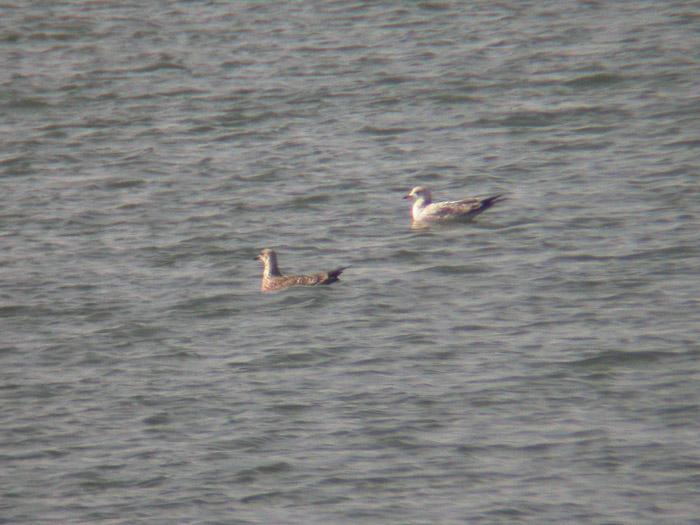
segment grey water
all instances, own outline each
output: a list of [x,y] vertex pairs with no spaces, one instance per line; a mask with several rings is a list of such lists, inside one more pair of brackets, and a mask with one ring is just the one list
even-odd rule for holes
[[[0,523],[59,523],[700,523],[700,5],[690,1],[386,2],[40,2],[21,0],[1,4],[0,33]],[[406,193],[417,184],[429,187],[439,201],[504,193],[507,199],[466,225],[412,230]],[[351,266],[333,286],[261,294],[261,265],[252,259],[264,248],[276,249],[283,272],[301,274]]]

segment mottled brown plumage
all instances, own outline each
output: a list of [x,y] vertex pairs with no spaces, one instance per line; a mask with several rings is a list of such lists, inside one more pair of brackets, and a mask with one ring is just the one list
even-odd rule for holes
[[276,253],[272,250],[268,249],[264,249],[255,259],[261,261],[264,266],[261,291],[266,292],[280,291],[292,286],[304,286],[327,285],[339,280],[338,276],[348,267],[342,267],[335,270],[324,273],[320,273],[309,275],[303,275],[285,276],[281,274],[278,266]]

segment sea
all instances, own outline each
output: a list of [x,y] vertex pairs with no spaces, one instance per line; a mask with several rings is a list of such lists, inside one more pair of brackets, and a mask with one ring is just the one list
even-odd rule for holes
[[[11,1],[0,5],[0,524],[492,524],[507,523],[700,524],[700,4],[694,0],[252,1]],[[437,201],[504,194],[505,199],[469,223],[414,229],[407,193],[415,186],[429,187]],[[283,274],[309,274],[350,266],[332,286],[298,287],[271,294],[261,292],[262,265],[254,259],[263,248],[275,250]]]

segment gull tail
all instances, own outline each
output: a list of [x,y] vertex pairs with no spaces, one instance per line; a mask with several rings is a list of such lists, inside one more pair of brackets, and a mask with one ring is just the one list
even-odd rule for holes
[[484,211],[492,206],[498,202],[500,202],[507,199],[501,194],[498,195],[483,199],[481,202],[481,211]]
[[339,280],[339,278],[340,274],[346,269],[350,267],[348,266],[344,267],[343,267],[330,271],[327,273],[328,277],[326,281],[325,280],[323,284],[330,284]]

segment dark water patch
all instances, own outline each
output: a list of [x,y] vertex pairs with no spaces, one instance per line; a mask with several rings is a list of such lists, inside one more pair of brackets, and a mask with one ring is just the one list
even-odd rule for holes
[[294,469],[290,463],[283,461],[278,461],[280,462],[269,463],[258,466],[253,469],[253,473],[254,472],[261,474],[273,474],[292,471]]
[[295,403],[283,403],[281,404],[273,405],[270,409],[278,413],[287,414],[298,413],[313,410],[313,406],[307,404]]
[[700,252],[700,247],[687,245],[680,245],[675,246],[637,252],[618,257],[623,260],[634,261],[640,260],[659,261],[665,261],[677,259],[684,259],[690,257],[697,257]]
[[115,178],[104,182],[103,184],[103,188],[108,190],[111,189],[132,189],[139,188],[143,187],[147,185],[146,181],[142,179]]
[[514,129],[550,127],[554,125],[554,114],[550,112],[538,111],[516,111],[503,118],[485,119],[481,119],[476,123],[481,127],[501,127]]
[[231,306],[234,297],[228,294],[222,303],[218,298],[202,299],[197,299],[181,303],[174,308],[178,315],[190,318],[215,319],[233,319],[241,313],[243,306]]
[[411,77],[397,75],[385,74],[381,74],[376,77],[374,81],[376,84],[383,85],[398,85],[412,80]]
[[688,404],[684,402],[682,403],[672,405],[666,404],[661,408],[657,408],[653,410],[657,417],[664,421],[667,428],[676,428],[686,426],[696,418],[698,413],[699,413],[700,407],[697,403]]
[[454,264],[456,265],[442,265],[430,266],[410,273],[433,273],[450,276],[456,275],[471,274],[490,273],[490,270],[486,266],[464,265]]
[[2,169],[2,177],[16,177],[34,174],[32,166],[32,159],[27,155],[20,155],[0,160],[0,169]]
[[387,137],[400,135],[416,131],[415,129],[408,128],[404,127],[392,126],[387,127],[369,126],[365,126],[360,129],[360,133],[365,133],[371,135],[383,137]]
[[390,372],[385,370],[386,365],[391,362],[389,358],[381,357],[374,357],[372,358],[362,358],[352,362],[353,368],[346,372],[350,375],[358,375],[362,376],[367,375],[377,375],[382,376],[387,375],[391,375]]
[[600,87],[612,86],[620,84],[626,81],[624,76],[616,74],[603,72],[581,76],[571,80],[564,82],[564,85],[569,87],[583,89],[592,89]]
[[418,8],[425,11],[434,12],[440,12],[449,11],[453,8],[450,5],[441,3],[433,2],[420,2],[416,4]]
[[11,462],[21,462],[37,460],[43,460],[47,459],[52,460],[56,460],[67,456],[71,453],[63,449],[48,449],[46,450],[40,450],[26,454],[0,455],[0,460]]
[[[18,346],[6,345],[2,345],[0,348],[0,357],[11,356],[9,355],[17,354],[20,350]],[[0,390],[7,388],[11,389],[18,388],[18,385],[0,385]]]
[[152,416],[147,417],[142,420],[143,423],[148,426],[159,426],[168,424],[172,421],[172,417],[169,413],[165,412],[161,412]]
[[510,112],[505,116],[483,117],[476,121],[476,126],[489,128],[493,127],[504,128],[514,131],[525,132],[529,129],[550,128],[557,126],[588,126],[592,124],[598,126],[630,116],[626,112],[616,108],[593,106],[566,106],[551,110],[519,110]]
[[[600,263],[629,262],[647,261],[658,262],[665,262],[677,259],[684,259],[695,256],[700,252],[700,248],[682,245],[616,255],[598,255],[590,253],[577,253],[569,255],[551,257],[547,260],[547,264],[560,264],[570,262],[596,262]],[[608,222],[602,221],[605,225]],[[634,280],[635,276],[630,278]],[[584,222],[591,222],[587,220]]]
[[240,498],[240,502],[244,504],[258,504],[263,503],[268,504],[286,501],[292,497],[288,494],[281,491],[272,491],[270,492],[266,492],[258,493]]
[[415,333],[417,334],[398,334],[391,339],[397,344],[408,345],[415,345],[419,344],[426,345],[432,345],[432,340],[426,333],[426,335]]
[[186,66],[178,63],[172,59],[166,58],[164,58],[147,65],[132,70],[136,73],[151,73],[163,70],[188,71],[190,69]]
[[700,147],[700,140],[696,139],[689,139],[685,140],[666,142],[662,147],[671,148],[683,147],[686,148],[691,149],[695,151]]
[[495,519],[519,520],[524,519],[536,515],[538,510],[542,508],[532,505],[528,505],[529,508],[524,508],[516,507],[511,505],[493,510],[486,513],[487,519]]
[[0,42],[4,42],[10,44],[14,44],[18,42],[25,37],[21,32],[9,30],[4,32],[4,33],[0,38]]
[[[41,314],[40,309],[34,306],[18,305],[2,305],[0,308],[0,317],[6,318],[11,317],[21,316],[23,317],[29,314],[35,315],[37,314]],[[44,310],[46,315],[47,310]]]
[[6,104],[0,104],[0,107],[4,107],[19,111],[45,111],[52,106],[50,103],[44,100],[36,98],[18,98],[5,103]]
[[461,325],[456,325],[450,328],[453,333],[468,332],[486,330],[490,327],[486,324],[477,324],[473,323],[469,323]]
[[332,199],[332,195],[319,193],[315,195],[308,195],[297,196],[293,197],[291,201],[288,201],[288,206],[292,209],[309,209],[314,207],[314,205],[330,202]]
[[313,364],[314,366],[319,367],[326,363],[330,363],[334,361],[334,357],[324,357],[323,354],[319,354],[316,350],[304,351],[298,350],[309,344],[305,341],[296,342],[292,341],[287,341],[278,344],[278,351],[268,354],[258,363],[263,364],[271,369],[293,369],[306,368]]
[[643,366],[661,361],[678,358],[680,354],[666,352],[652,351],[605,351],[595,356],[569,362],[565,365],[573,368],[596,369],[606,370],[613,369],[619,366],[628,366],[632,367]]
[[[390,96],[386,95],[372,99],[368,103],[368,105],[381,108],[390,108],[404,104],[406,101],[399,96],[390,95]],[[369,129],[365,131],[370,132]]]
[[121,340],[125,343],[129,341],[133,342],[140,341],[161,341],[167,339],[170,330],[163,325],[157,324],[152,324],[146,321],[142,322],[133,320],[126,323],[123,323],[113,329],[104,329],[100,331],[106,335],[108,334],[115,340]]
[[[563,143],[545,148],[546,151],[554,152],[577,151],[590,151],[603,150],[611,147],[614,143],[611,141],[592,141],[590,140],[586,141],[578,139],[577,141],[568,143]],[[603,128],[598,126],[578,130],[581,133],[589,133],[597,135],[611,131],[612,131],[613,127]]]

